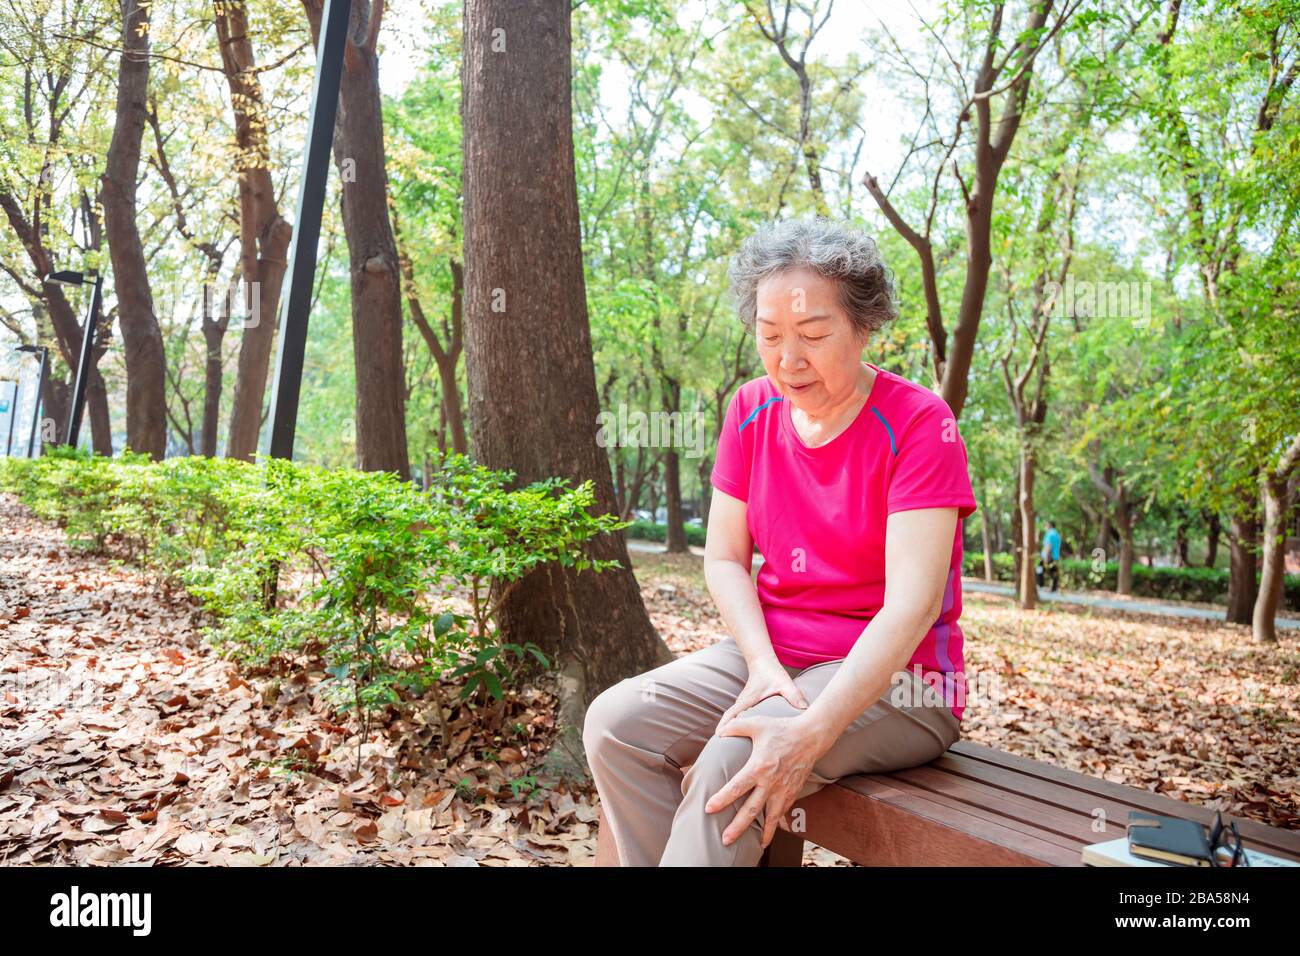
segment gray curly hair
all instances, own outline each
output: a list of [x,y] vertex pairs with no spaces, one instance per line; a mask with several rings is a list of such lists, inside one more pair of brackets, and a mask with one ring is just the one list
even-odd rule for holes
[[841,303],[854,327],[867,337],[898,317],[898,310],[893,275],[884,262],[873,238],[849,223],[819,216],[811,219],[776,220],[766,223],[744,240],[729,266],[730,293],[738,314],[747,331],[753,333],[756,320],[758,286],[763,279],[787,270],[807,267],[830,279],[838,280]]

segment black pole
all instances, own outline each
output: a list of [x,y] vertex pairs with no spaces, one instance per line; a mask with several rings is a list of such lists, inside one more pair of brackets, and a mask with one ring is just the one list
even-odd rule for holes
[[43,394],[43,389],[46,376],[48,357],[48,347],[40,346],[41,361],[37,392],[34,399],[34,408],[27,455],[28,459],[34,457],[33,453]]
[[91,359],[101,303],[102,277],[97,274],[94,283],[86,321],[78,364],[66,435],[66,444],[75,449],[78,443],[80,426],[83,412],[86,388],[91,366]]
[[317,257],[317,251],[335,122],[351,0],[325,0],[318,43],[317,67],[294,230],[289,257],[288,277],[280,326],[280,341],[270,413],[270,457],[292,459],[309,317]]
[[15,379],[13,382],[13,395],[11,400],[10,415],[8,434],[6,445],[6,457],[12,456],[12,443],[13,433],[18,407],[19,380]]

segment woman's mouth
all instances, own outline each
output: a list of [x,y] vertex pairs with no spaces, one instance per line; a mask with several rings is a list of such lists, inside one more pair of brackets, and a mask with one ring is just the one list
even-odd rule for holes
[[786,387],[792,390],[793,392],[798,393],[808,389],[814,385],[814,382],[807,382],[809,383],[797,384],[786,383]]

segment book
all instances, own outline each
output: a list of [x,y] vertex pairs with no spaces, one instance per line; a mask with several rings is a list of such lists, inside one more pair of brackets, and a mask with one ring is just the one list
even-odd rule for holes
[[1155,861],[1189,866],[1214,867],[1211,837],[1204,826],[1194,821],[1160,814],[1131,811],[1127,831],[1129,852],[1133,855]]
[[[1129,852],[1127,837],[1121,837],[1110,841],[1084,846],[1082,852],[1082,863],[1091,866],[1122,867],[1160,867],[1177,865],[1143,858]],[[1285,859],[1246,848],[1247,867],[1300,867],[1300,862]]]

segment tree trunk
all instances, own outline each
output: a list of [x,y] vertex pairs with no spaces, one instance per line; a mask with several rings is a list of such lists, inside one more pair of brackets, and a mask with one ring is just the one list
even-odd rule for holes
[[622,455],[615,452],[614,492],[616,508],[624,521],[629,510],[624,506],[627,499],[626,470]]
[[[1022,531],[1022,516],[1019,504],[1020,500],[1021,473],[1017,467],[1013,492],[1013,506],[1011,510],[1011,532],[1010,536],[1013,559],[1013,580],[1018,588],[1021,578],[1025,555],[1024,551]],[[1028,557],[1032,562],[1032,550]]]
[[[63,381],[47,373],[41,396],[41,416],[37,424],[36,441],[32,453],[39,456],[41,447],[50,441],[61,442],[65,440],[67,428],[68,415],[73,387],[72,383]],[[22,435],[22,449],[26,449],[26,443],[30,437],[30,431]],[[19,447],[19,437],[15,435],[15,447]],[[47,422],[53,425],[52,434]]]
[[1285,516],[1289,502],[1284,482],[1277,482],[1269,475],[1261,482],[1263,494],[1264,520],[1262,547],[1262,567],[1258,591],[1252,614],[1252,632],[1254,640],[1261,643],[1277,643],[1274,621],[1281,601],[1283,583],[1284,561]]
[[[353,0],[333,145],[342,185],[342,218],[349,251],[356,399],[356,465],[362,470],[395,472],[404,480],[410,478],[405,419],[405,371],[402,347],[402,305],[399,261],[389,212],[381,95],[378,77],[378,58],[375,47],[383,5],[365,0]],[[322,8],[322,0],[304,0],[315,43],[318,39]]]
[[1035,460],[1032,448],[1022,443],[1020,455],[1018,507],[1019,505],[1023,557],[1018,582],[1018,602],[1022,609],[1031,610],[1036,607],[1038,598],[1035,571],[1037,550],[1036,521],[1033,500],[1035,469]]
[[252,462],[259,444],[270,358],[278,322],[279,303],[293,228],[280,214],[269,167],[268,120],[251,44],[245,6],[242,0],[215,0],[214,13],[224,73],[230,90],[238,158],[240,213],[241,266],[246,303],[258,302],[256,322],[249,316],[243,321],[226,452],[227,457]]
[[1294,496],[1293,484],[1290,480],[1300,456],[1300,437],[1296,437],[1284,455],[1281,464],[1275,469],[1265,469],[1261,476],[1261,489],[1264,508],[1264,529],[1262,546],[1263,564],[1258,595],[1253,610],[1252,632],[1255,642],[1276,644],[1277,640],[1274,621],[1282,599],[1285,568],[1285,544],[1288,520]]
[[226,329],[225,323],[210,321],[205,316],[202,329],[205,341],[205,383],[202,427],[200,439],[200,454],[206,457],[215,457],[217,452],[217,435],[223,379],[221,348]]
[[690,553],[685,534],[680,481],[680,459],[675,448],[670,447],[665,450],[664,458],[665,494],[667,510],[666,553]]
[[1117,579],[1117,593],[1124,595],[1132,594],[1133,580],[1134,542],[1131,521],[1126,518],[1117,522],[1120,539],[1120,546],[1119,563]]
[[262,229],[241,230],[249,239],[243,267],[248,296],[256,289],[258,312],[256,323],[246,319],[242,329],[226,451],[226,457],[252,462],[258,448],[263,419],[263,410],[271,354],[277,329],[281,287],[286,269],[286,258],[292,237],[292,226],[273,209],[269,223]]
[[[981,516],[981,526],[984,560],[984,580],[990,582],[994,581],[994,573],[993,560],[991,551],[992,545],[990,534],[990,527],[987,507],[980,508]],[[983,502],[988,502],[987,486],[982,497]]]
[[167,438],[164,345],[154,309],[143,248],[137,225],[137,181],[143,131],[146,120],[146,97],[149,73],[149,9],[135,0],[121,0],[123,23],[114,128],[107,155],[100,196],[113,271],[114,290],[118,301],[118,319],[122,333],[127,381],[127,445],[158,460],[166,454]]
[[1253,624],[1253,611],[1257,594],[1257,560],[1255,550],[1258,526],[1254,503],[1248,500],[1231,513],[1229,535],[1230,569],[1228,600],[1225,619],[1228,623]]
[[1188,519],[1184,516],[1180,516],[1176,530],[1176,567],[1185,568],[1190,567],[1188,531]]
[[1211,514],[1206,513],[1207,531],[1207,554],[1204,567],[1213,568],[1217,562],[1217,554],[1221,529],[1220,516],[1216,513]]
[[[667,508],[666,521],[666,553],[690,553],[685,533],[682,504],[680,470],[680,457],[674,444],[675,436],[668,436],[664,457],[665,495]],[[670,421],[680,415],[680,386],[675,380],[665,379],[664,395],[667,400]]]
[[659,468],[659,462],[658,459],[652,468],[647,480],[647,489],[649,497],[649,506],[648,510],[651,516],[651,523],[657,523],[657,515],[659,508],[660,496],[661,492],[657,476]]
[[[477,458],[489,467],[514,469],[521,483],[553,476],[594,483],[597,511],[612,512],[614,499],[609,461],[596,441],[599,411],[586,302],[572,140],[570,4],[565,0],[544,0],[526,5],[506,0],[467,0],[464,16],[462,73],[466,352],[471,427]],[[581,734],[587,704],[604,688],[674,658],[649,622],[621,535],[603,535],[588,547],[593,558],[617,560],[622,568],[598,574],[551,565],[528,576],[503,605],[501,619],[504,635],[513,642],[535,641],[557,658],[561,693],[557,745],[548,756],[548,767],[564,776],[586,774]]]
[[113,456],[111,421],[107,400],[106,385],[98,368],[93,368],[87,382],[86,393],[86,406],[91,425],[92,441],[92,449],[96,455]]
[[1113,527],[1108,513],[1103,513],[1094,547],[1108,553],[1110,546],[1110,540],[1113,535]]
[[707,455],[702,457],[697,469],[697,474],[700,486],[699,512],[703,525],[707,530],[711,505],[711,475],[713,464],[713,458]]
[[456,360],[434,356],[439,375],[442,394],[441,398],[442,410],[451,433],[452,451],[461,454],[469,454],[469,447],[456,373]]

